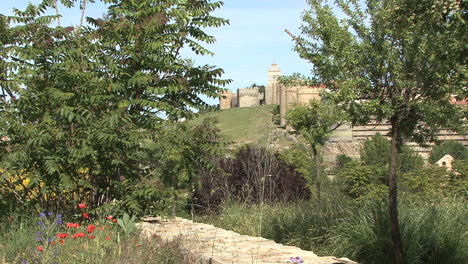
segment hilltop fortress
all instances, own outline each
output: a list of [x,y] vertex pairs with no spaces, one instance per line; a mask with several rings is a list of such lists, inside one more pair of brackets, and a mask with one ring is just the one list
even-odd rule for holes
[[[290,107],[296,104],[305,104],[312,100],[320,99],[320,93],[326,87],[322,86],[288,86],[278,83],[277,78],[281,75],[281,71],[277,64],[272,64],[267,74],[267,84],[263,93],[259,87],[254,87],[238,89],[235,95],[231,90],[223,94],[220,100],[220,110],[239,107],[250,107],[265,104],[275,104],[279,106],[280,118],[280,125],[283,126],[287,125],[286,114]],[[373,136],[377,133],[385,135],[389,132],[390,126],[386,123],[369,123],[369,124],[357,126],[343,125],[334,132],[326,145],[324,152],[324,156],[330,159],[334,159],[336,155],[343,154],[353,157],[358,157],[359,153],[359,146],[361,142]],[[452,133],[448,131],[441,130],[438,134],[439,141],[454,140],[460,142],[468,147],[468,135]],[[431,148],[422,148],[412,142],[407,144],[414,149],[425,158],[427,158]],[[453,103],[459,103],[466,105],[466,100],[459,102],[454,101]]]

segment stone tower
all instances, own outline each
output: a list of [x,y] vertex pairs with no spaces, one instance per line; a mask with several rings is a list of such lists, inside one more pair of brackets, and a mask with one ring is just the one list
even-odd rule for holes
[[277,78],[281,75],[281,71],[277,64],[272,64],[272,65],[268,71],[268,81],[267,85],[265,89],[265,98],[266,104],[279,104],[279,95]]

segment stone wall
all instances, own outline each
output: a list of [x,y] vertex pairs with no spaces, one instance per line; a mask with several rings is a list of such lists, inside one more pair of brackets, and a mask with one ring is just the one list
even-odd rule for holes
[[263,93],[260,93],[258,87],[253,87],[249,88],[239,89],[237,91],[237,107],[249,107],[256,106],[260,105],[261,101],[263,98]]

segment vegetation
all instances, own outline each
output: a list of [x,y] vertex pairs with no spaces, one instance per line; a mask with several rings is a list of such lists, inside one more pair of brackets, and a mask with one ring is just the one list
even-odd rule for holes
[[289,124],[303,136],[307,142],[311,146],[314,158],[316,171],[316,180],[317,200],[319,204],[321,199],[320,192],[321,194],[320,185],[320,159],[318,149],[323,146],[333,131],[341,125],[346,119],[345,113],[339,110],[333,105],[315,100],[311,100],[308,105],[298,105],[289,110],[287,117]]
[[263,106],[226,109],[219,112],[213,112],[200,114],[199,117],[189,122],[192,124],[200,124],[204,118],[213,118],[218,120],[217,126],[225,140],[239,144],[256,143],[265,143],[269,132],[277,128],[279,126],[274,125],[272,121],[273,117],[272,111],[277,107],[273,105],[261,105]]
[[431,151],[429,158],[429,162],[433,164],[435,163],[444,156],[446,155],[450,155],[456,159],[459,160],[468,160],[468,150],[462,143],[454,141],[446,141],[441,144],[434,146],[432,150]]
[[343,108],[349,113],[354,124],[364,124],[374,119],[380,122],[388,122],[391,127],[390,135],[391,139],[389,158],[389,210],[394,263],[403,263],[404,256],[398,219],[397,182],[398,157],[403,141],[406,140],[422,144],[435,140],[438,129],[449,129],[460,132],[466,129],[465,109],[450,103],[452,95],[465,96],[466,78],[466,34],[466,2],[453,0],[439,1],[428,0],[420,1],[397,0],[385,1],[376,0],[358,1],[334,1],[345,18],[339,17],[328,4],[328,1],[309,0],[310,10],[306,11],[303,17],[302,35],[298,37],[293,36],[298,54],[313,64],[312,74],[316,82],[326,85],[330,92],[325,97]]
[[[150,146],[161,144],[170,122],[193,116],[192,109],[204,109],[207,105],[199,96],[217,97],[228,80],[219,79],[224,70],[207,65],[197,66],[180,55],[180,50],[184,49],[200,55],[213,54],[201,45],[215,41],[214,37],[205,33],[203,28],[224,26],[228,21],[210,14],[221,6],[222,2],[168,0],[122,1],[104,1],[109,4],[104,18],[86,18],[90,26],[67,27],[53,26],[61,14],[46,15],[47,11],[55,8],[54,1],[43,1],[37,6],[30,4],[25,11],[15,10],[15,15],[10,17],[0,15],[1,43],[1,89],[3,99],[0,103],[0,135],[4,140],[0,141],[0,166],[5,172],[0,183],[7,194],[2,193],[22,206],[46,210],[70,208],[69,203],[75,199],[97,207],[113,200],[122,201],[123,210],[141,213],[137,205],[142,195],[151,200],[165,200],[164,194],[138,193],[133,197],[134,187],[148,178],[141,178],[159,168],[141,157],[152,157]],[[173,174],[169,177],[188,177],[188,179],[152,179],[157,190],[178,190],[176,183],[190,181],[190,174]],[[79,3],[84,16],[87,1],[66,1],[68,7]]]
[[5,263],[123,263],[195,263],[195,256],[183,249],[178,241],[164,242],[157,236],[148,238],[140,236],[139,232],[129,232],[129,229],[124,229],[120,223],[125,223],[129,226],[130,220],[108,216],[101,219],[92,217],[66,223],[72,219],[49,211],[37,217],[22,215],[13,215],[1,218],[2,224],[0,228],[0,259]]

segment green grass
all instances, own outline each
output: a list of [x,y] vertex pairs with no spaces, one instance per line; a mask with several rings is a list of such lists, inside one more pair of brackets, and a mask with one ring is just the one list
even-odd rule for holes
[[273,117],[272,110],[277,106],[273,105],[264,105],[260,106],[226,109],[219,112],[211,112],[202,114],[196,119],[189,121],[193,124],[200,124],[204,118],[217,118],[219,122],[217,126],[226,140],[241,144],[246,143],[264,143],[270,131],[278,127],[272,122]]
[[[323,201],[320,210],[313,201],[304,201],[293,203],[254,205],[231,203],[225,205],[219,214],[202,217],[198,219],[209,223],[247,235],[260,236],[274,240],[279,243],[301,247],[306,250],[310,250],[319,255],[333,255],[339,257],[346,257],[364,264],[388,264],[392,263],[391,239],[389,231],[388,208],[384,203],[375,201],[358,204],[347,203],[341,199],[328,199]],[[437,204],[405,201],[400,201],[400,224],[404,249],[405,263],[412,264],[435,263],[465,263],[468,258],[468,230],[465,223],[468,218],[468,206],[461,201],[444,201]]]

